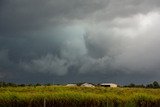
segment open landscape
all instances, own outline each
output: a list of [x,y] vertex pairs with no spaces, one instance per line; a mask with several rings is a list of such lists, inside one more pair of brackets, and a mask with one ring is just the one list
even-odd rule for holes
[[102,87],[89,87],[69,86],[26,86],[24,87],[1,87],[0,90],[0,107],[159,107],[160,103],[160,89],[156,89],[138,88],[124,88],[116,87],[118,88]]
[[160,107],[160,0],[0,0],[0,107]]

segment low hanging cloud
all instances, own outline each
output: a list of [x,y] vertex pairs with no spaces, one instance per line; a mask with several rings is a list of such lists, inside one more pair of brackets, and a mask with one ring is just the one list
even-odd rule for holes
[[38,72],[47,73],[51,73],[59,75],[63,75],[67,73],[68,71],[68,66],[69,66],[66,60],[62,59],[60,59],[57,57],[50,54],[48,54],[44,57],[40,57],[42,58],[36,60],[36,59],[31,61],[30,64],[22,64],[22,65],[25,69],[26,70],[32,72]]
[[138,0],[140,1],[132,0],[90,0],[57,0],[59,1],[51,0],[20,0],[1,0],[0,3],[0,78],[4,79],[8,74],[12,75],[12,79],[20,77],[24,74],[31,75],[35,73],[42,75],[46,74],[55,76],[56,77],[69,75],[68,77],[73,74],[80,75],[96,74],[103,75],[117,74],[117,80],[123,76],[121,74],[131,75],[136,74],[134,75],[142,74],[147,75],[146,77],[152,73],[160,75],[159,71],[160,57],[159,45],[160,41],[159,33],[160,23],[159,21],[160,17],[160,2],[156,0]]

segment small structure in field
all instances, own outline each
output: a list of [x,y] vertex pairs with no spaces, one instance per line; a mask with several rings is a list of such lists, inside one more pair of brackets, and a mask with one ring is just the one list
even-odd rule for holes
[[117,87],[117,84],[111,83],[103,83],[101,84],[100,85],[100,86],[107,87]]
[[77,86],[77,84],[68,84],[65,86]]
[[92,84],[88,83],[84,83],[80,85],[83,87],[96,87]]

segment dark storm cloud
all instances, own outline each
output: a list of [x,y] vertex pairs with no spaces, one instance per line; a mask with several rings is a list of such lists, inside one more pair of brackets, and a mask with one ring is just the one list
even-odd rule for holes
[[[132,75],[137,78],[140,82],[143,74],[143,82],[147,77],[152,81],[154,77],[157,79],[156,75],[151,75],[151,73],[160,75],[159,70],[160,58],[159,60],[160,51],[158,50],[160,41],[159,36],[160,27],[159,18],[160,18],[159,11],[160,1],[156,0],[101,0],[26,0],[1,0],[0,3],[0,79],[7,80],[19,81],[24,78],[28,78],[36,82],[36,73],[40,79],[41,78],[47,79],[47,75],[53,75],[48,78],[55,78],[54,81],[64,81],[68,78],[68,81],[78,81],[82,80],[91,81],[102,81],[101,79],[115,82],[119,81],[123,78],[129,79]],[[71,79],[71,78],[74,74],[75,78]]]
[[1,8],[0,17],[0,27],[1,31],[0,32],[3,34],[8,34],[8,31],[11,32],[9,36],[14,35],[21,35],[21,33],[25,33],[27,31],[35,31],[39,29],[43,30],[47,28],[56,26],[59,24],[67,24],[74,20],[85,19],[83,18],[90,17],[87,15],[90,15],[96,11],[103,9],[108,3],[108,1],[106,0],[99,0],[101,1],[92,0],[92,2],[89,1],[91,0],[80,0],[76,1],[72,0],[39,0],[26,0],[28,1],[20,0],[22,1],[18,0],[11,1],[13,0],[9,0],[1,3],[3,4]]
[[125,42],[123,37],[118,36],[113,34],[114,33],[110,31],[104,30],[107,31],[107,34],[104,32],[96,30],[97,31],[91,31],[87,33],[84,37],[85,43],[85,45],[88,51],[88,54],[94,58],[101,58],[106,56],[111,57],[115,56],[115,55],[119,54],[120,50],[121,50],[122,46],[124,43]]
[[75,20],[95,20],[102,21],[108,19],[112,19],[115,17],[124,17],[129,15],[133,15],[139,13],[147,13],[147,12],[152,10],[157,9],[160,3],[156,0],[152,1],[146,0],[134,1],[136,0],[123,0],[119,1],[119,0],[112,1],[108,0],[102,0],[96,1],[98,0],[80,0],[74,1],[76,0],[42,0],[26,0],[28,1],[20,0],[9,0],[3,1],[4,0],[1,1],[0,24],[0,29],[1,35],[7,35],[11,36],[16,35],[16,36],[24,34],[29,35],[24,32],[29,31],[43,30],[61,24],[67,24],[71,23]]

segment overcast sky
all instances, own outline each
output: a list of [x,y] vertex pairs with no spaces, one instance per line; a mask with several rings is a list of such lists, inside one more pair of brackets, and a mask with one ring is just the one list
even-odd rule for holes
[[155,80],[160,82],[160,19],[160,0],[0,0],[0,81],[5,81],[21,83],[57,83],[80,82],[91,82],[95,83],[108,82],[114,82],[119,84],[138,83],[148,83]]

